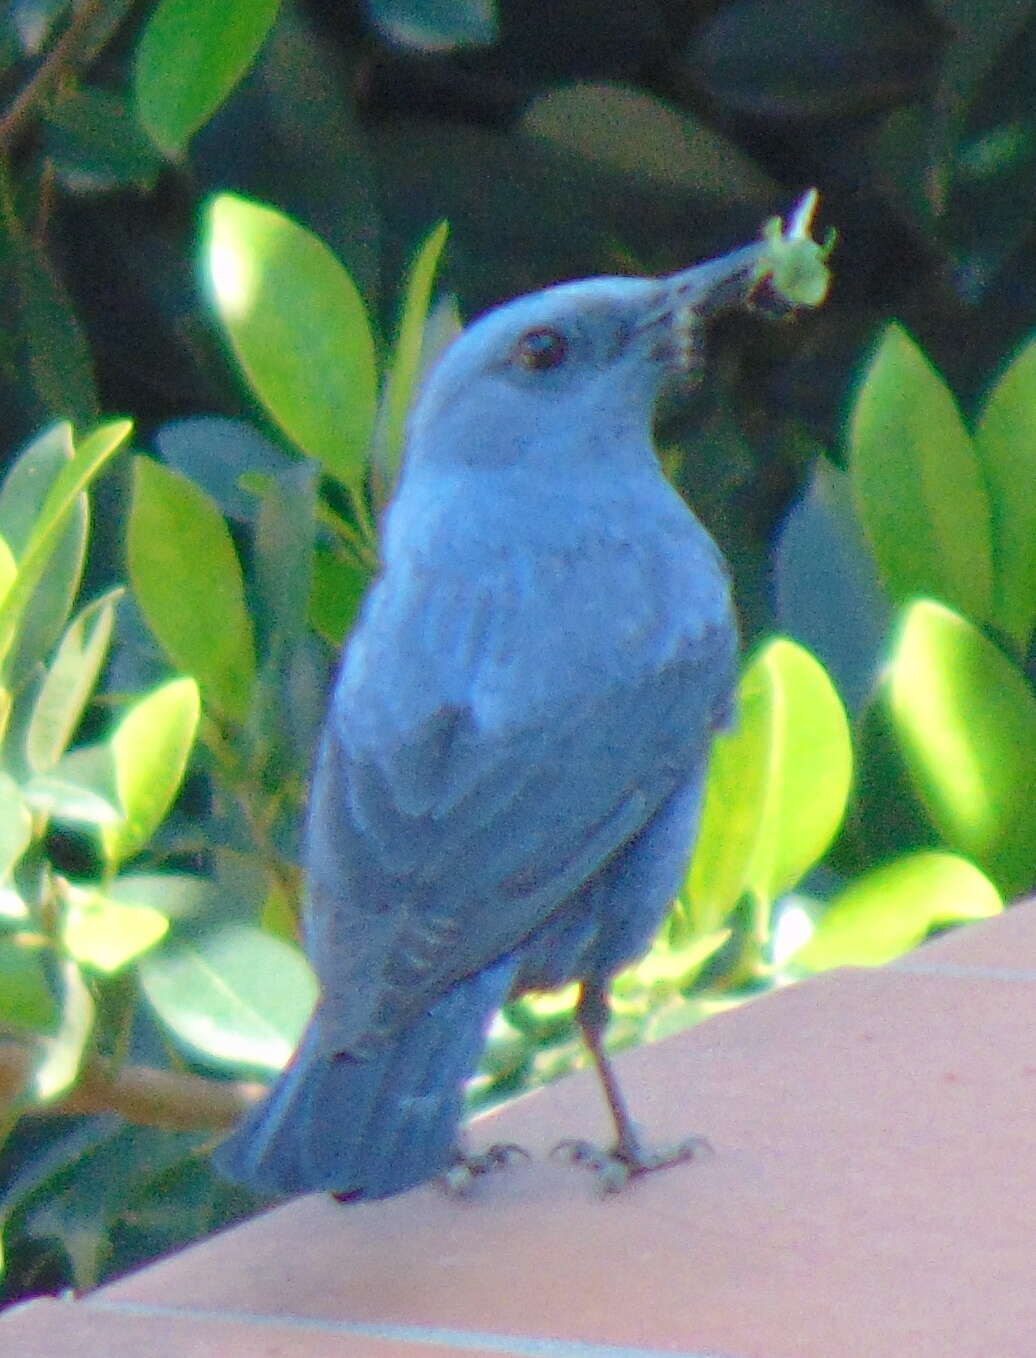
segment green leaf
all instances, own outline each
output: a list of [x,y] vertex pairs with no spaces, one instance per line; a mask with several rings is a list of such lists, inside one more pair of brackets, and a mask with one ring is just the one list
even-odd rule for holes
[[17,573],[17,564],[13,554],[5,539],[0,535],[0,603],[2,603]]
[[1033,814],[1033,771],[1036,767],[1036,696],[1022,673],[970,622],[938,602],[920,599],[904,612],[893,648],[883,695],[908,769],[932,822],[949,848],[975,861],[1008,897],[1031,886],[1036,879],[1036,818]]
[[698,118],[649,93],[614,83],[582,81],[556,86],[530,101],[521,119],[521,134],[533,142],[542,142],[571,159],[618,172],[627,184],[641,190],[645,180],[666,190],[733,203],[771,206],[776,185],[760,168],[759,162],[739,149],[737,143]]
[[26,734],[26,757],[30,768],[38,773],[52,769],[65,752],[74,734],[107,655],[114,621],[115,606],[124,591],[117,587],[83,609],[67,630],[49,667],[34,705]]
[[738,718],[734,731],[716,738],[708,781],[701,828],[686,887],[696,924],[703,929],[715,929],[744,892],[751,892],[759,902],[769,903],[793,886],[827,849],[844,815],[852,771],[851,739],[844,709],[824,669],[805,649],[785,638],[775,638],[761,649],[741,679],[738,695]]
[[1004,906],[995,885],[977,868],[964,858],[940,852],[920,852],[879,866],[861,876],[833,898],[821,918],[811,939],[790,958],[792,967],[816,972],[841,965],[882,965],[921,943],[932,930],[962,920],[988,917],[999,913]]
[[118,824],[101,828],[101,847],[107,862],[118,864],[143,848],[161,823],[180,786],[195,736],[200,715],[200,698],[197,684],[191,677],[172,680],[136,702],[121,719],[109,742],[114,758],[118,790],[126,818]]
[[44,149],[65,186],[75,194],[104,192],[131,186],[149,191],[164,165],[164,161],[133,118],[124,100],[108,90],[95,87],[81,87],[49,104],[44,121]]
[[445,4],[440,0],[368,0],[367,8],[371,19],[391,45],[425,52],[443,53],[467,46],[488,46],[497,41],[499,30],[496,0],[449,0]]
[[221,0],[218,5],[206,0],[161,0],[150,16],[138,42],[134,65],[134,89],[137,118],[158,147],[173,158],[183,153],[191,136],[216,112],[251,66],[276,18],[280,0]]
[[248,709],[255,672],[253,628],[246,606],[242,571],[227,525],[211,500],[191,482],[145,457],[135,459],[127,542],[128,568],[134,592],[147,623],[173,663],[196,677],[206,701],[219,715],[235,721],[243,721]]
[[211,200],[207,214],[206,267],[216,308],[241,367],[271,417],[301,449],[318,461],[328,473],[348,485],[359,486],[364,473],[376,410],[376,373],[374,344],[364,304],[348,273],[321,240],[277,210],[224,193]]
[[25,935],[0,935],[0,1024],[36,1032],[54,1030],[58,1019],[58,1007],[48,981],[43,949],[37,941]]
[[72,459],[74,450],[72,426],[65,421],[51,426],[38,436],[14,458],[0,486],[0,529],[16,560],[22,555],[28,543],[41,507],[57,476]]
[[858,512],[883,577],[894,599],[901,603],[918,594],[932,595],[981,622],[992,614],[993,579],[990,507],[978,458],[950,391],[915,342],[900,326],[890,324],[869,367],[853,411],[850,431],[851,475]]
[[35,1102],[44,1104],[60,1097],[71,1087],[79,1073],[93,1028],[95,1012],[93,1000],[78,968],[70,958],[61,963],[62,994],[60,1020],[54,1036],[43,1039],[43,1054],[34,1069],[30,1088]]
[[70,883],[65,886],[66,903],[61,933],[62,941],[69,954],[81,965],[111,975],[150,950],[168,931],[168,919],[152,906],[115,901],[96,888],[83,889]]
[[183,872],[124,873],[107,884],[106,894],[113,901],[129,905],[144,905],[172,920],[192,919],[227,908],[227,892],[211,878]]
[[17,783],[7,774],[0,770],[0,883],[5,881],[32,841],[32,825],[30,812]]
[[355,619],[371,576],[371,572],[351,562],[344,561],[334,552],[318,544],[314,553],[312,585],[309,603],[309,618],[312,626],[329,645],[336,649],[340,647]]
[[992,622],[1016,642],[1022,655],[1026,654],[1036,620],[1036,341],[1032,341],[1019,353],[989,395],[975,434],[976,446],[989,494],[992,514],[994,593]]
[[24,784],[22,791],[26,801],[36,812],[62,823],[98,825],[117,824],[125,818],[119,799],[114,759],[110,743],[98,743],[76,748],[66,754],[47,772],[35,776]]
[[[18,572],[0,608],[0,659],[6,656],[11,648],[22,613],[32,598],[83,491],[133,429],[130,421],[120,420],[101,426],[81,442],[52,481],[35,518],[23,550],[18,552]],[[63,612],[59,626],[64,622]]]
[[216,416],[190,416],[164,425],[155,432],[154,441],[163,463],[190,480],[212,498],[227,520],[251,523],[255,515],[256,504],[254,495],[247,494],[240,484],[243,476],[258,473],[273,477],[298,465],[298,459],[261,434],[254,426],[242,420]]
[[276,1071],[282,1068],[292,1053],[317,997],[316,983],[301,951],[253,927],[231,924],[190,941],[169,944],[144,957],[138,966],[142,989],[154,1011],[178,1041],[193,1053],[219,1066],[234,1069],[245,1067]]
[[[19,604],[16,632],[6,666],[11,686],[16,689],[53,647],[65,623],[80,581],[84,562],[88,525],[86,498],[80,497],[63,529],[51,545],[41,573],[28,602]],[[42,506],[53,483],[74,454],[70,425],[59,424],[46,431],[18,456],[0,488],[0,530],[17,563],[26,550]],[[12,579],[0,596],[0,618],[15,583]]]
[[93,425],[98,416],[98,402],[90,348],[72,299],[48,253],[44,238],[39,239],[7,210],[0,220],[0,295],[6,294],[6,344],[16,355],[16,376],[23,403],[40,419],[69,419],[78,427]]
[[406,418],[411,405],[420,368],[425,330],[434,279],[448,234],[448,224],[442,221],[426,238],[412,263],[407,276],[397,338],[388,371],[377,437],[377,464],[386,491],[394,484],[402,450]]
[[288,662],[288,653],[304,634],[311,585],[316,499],[316,466],[309,464],[299,464],[269,479],[262,495],[254,539],[254,578],[266,632],[264,649],[267,666],[284,667]]

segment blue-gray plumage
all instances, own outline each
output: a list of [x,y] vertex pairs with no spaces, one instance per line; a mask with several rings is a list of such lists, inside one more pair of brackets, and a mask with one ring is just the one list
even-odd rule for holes
[[679,884],[693,843],[711,736],[728,718],[735,678],[736,636],[727,576],[716,546],[662,474],[651,441],[652,408],[663,376],[691,366],[701,314],[747,294],[759,246],[662,280],[605,278],[552,288],[491,311],[459,337],[434,366],[411,416],[401,482],[384,524],[382,568],[344,653],[315,767],[308,823],[306,945],[321,983],[321,1001],[292,1064],[217,1156],[225,1174],[285,1193],[325,1188],[359,1199],[390,1195],[444,1171],[455,1152],[465,1079],[473,1072],[493,1011],[512,994],[581,981],[580,1016],[617,1122],[617,1156],[631,1172],[660,1163],[639,1146],[601,1051],[609,978],[645,951]]

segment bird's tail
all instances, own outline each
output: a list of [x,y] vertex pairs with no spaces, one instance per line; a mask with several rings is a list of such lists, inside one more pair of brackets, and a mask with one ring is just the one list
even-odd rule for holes
[[462,1111],[464,1082],[475,1068],[492,1014],[506,997],[515,967],[508,957],[484,971],[461,980],[365,1060],[327,1050],[318,1008],[288,1066],[264,1098],[214,1154],[214,1164],[223,1176],[263,1191],[290,1193],[327,1190],[357,1198],[384,1198],[434,1177],[448,1166],[456,1141]]

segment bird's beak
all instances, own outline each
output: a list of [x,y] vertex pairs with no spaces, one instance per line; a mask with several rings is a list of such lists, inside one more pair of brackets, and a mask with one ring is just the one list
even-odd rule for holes
[[695,340],[703,323],[718,313],[737,308],[762,309],[777,315],[822,303],[830,280],[826,262],[835,241],[832,233],[822,245],[812,239],[811,229],[818,198],[815,190],[809,190],[785,223],[780,217],[771,218],[763,228],[761,241],[661,279],[643,318],[637,325],[635,333],[656,332],[656,357],[685,372],[692,366],[699,347]]

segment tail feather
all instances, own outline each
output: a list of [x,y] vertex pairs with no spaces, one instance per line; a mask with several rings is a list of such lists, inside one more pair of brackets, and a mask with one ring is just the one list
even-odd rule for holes
[[463,1103],[463,1083],[476,1066],[492,1014],[506,996],[516,967],[509,957],[492,967],[458,983],[366,1060],[327,1051],[317,1010],[291,1062],[265,1097],[214,1154],[214,1163],[223,1176],[265,1191],[289,1193],[328,1190],[360,1198],[383,1198],[425,1181],[446,1169],[455,1144]]

